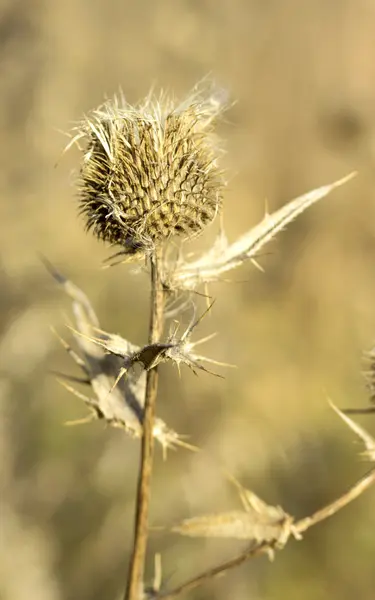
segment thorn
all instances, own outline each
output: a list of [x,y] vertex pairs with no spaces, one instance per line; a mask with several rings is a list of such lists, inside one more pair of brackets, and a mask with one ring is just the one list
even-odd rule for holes
[[355,432],[357,436],[361,438],[366,447],[366,451],[362,454],[368,457],[370,460],[375,461],[375,439],[364,429],[356,423],[345,414],[339,409],[335,405],[329,398],[327,398],[328,402],[332,408],[348,426],[351,429]]
[[268,218],[270,216],[269,207],[269,202],[267,196],[264,201],[264,219]]
[[[107,353],[112,354],[116,354],[116,353],[108,349],[107,343],[103,341],[99,338],[92,337],[85,334],[76,329],[72,326],[67,324],[67,328],[71,330],[72,331],[74,335],[78,336],[104,349]],[[123,358],[120,354],[119,356]]]
[[209,310],[210,298],[208,288],[208,284],[209,283],[205,282],[204,287],[204,292],[206,299],[206,304],[207,310]]
[[90,385],[91,383],[91,379],[89,378],[82,378],[52,370],[48,372],[58,378],[56,379],[60,379],[84,385]]
[[199,318],[190,326],[188,328],[185,333],[182,337],[182,339],[186,339],[193,331],[197,326],[210,311],[215,303],[215,298],[209,305]]
[[275,550],[272,548],[267,548],[266,547],[265,552],[267,555],[270,562],[274,562],[275,556]]
[[66,279],[46,257],[41,253],[39,253],[39,257],[44,266],[48,272],[58,283],[62,285],[66,283]]
[[57,338],[63,347],[76,364],[80,367],[90,382],[91,380],[90,372],[85,362],[79,355],[57,332],[52,326],[51,328],[52,332]]
[[236,487],[239,495],[240,499],[245,511],[248,512],[249,510],[249,505],[246,494],[246,490],[245,489],[235,477],[225,468],[224,467],[223,471],[228,480]]
[[263,267],[255,260],[257,259],[251,258],[250,257],[250,261],[260,272],[265,273],[265,271]]
[[91,407],[98,407],[98,405],[97,401],[83,394],[71,386],[69,385],[64,381],[58,378],[57,379],[58,383],[61,385],[68,391],[80,399],[84,401],[84,403]]
[[91,414],[86,417],[79,419],[73,420],[69,420],[64,422],[64,426],[73,426],[85,424],[89,423],[95,420],[96,420],[96,414]]
[[218,332],[213,332],[215,333],[210,334],[203,338],[202,338],[199,340],[190,343],[190,347],[192,348],[196,346],[206,342],[214,338],[218,335]]
[[226,239],[226,237],[224,225],[224,216],[222,211],[219,216],[219,237],[222,239]]
[[[195,360],[200,361],[204,361],[217,366],[220,366],[232,368],[238,368],[238,365],[233,364],[219,361],[206,357],[199,355],[194,355]],[[223,377],[219,375],[218,375],[216,376]]]
[[179,436],[175,441],[174,443],[178,446],[182,448],[184,448],[194,452],[200,452],[201,450],[199,447],[184,441],[180,438],[183,436]]
[[161,555],[160,553],[156,553],[154,559],[154,569],[153,590],[155,592],[159,592],[161,587],[162,579],[162,568]]
[[118,375],[114,383],[107,394],[106,401],[110,395],[116,387],[123,376],[127,374],[128,369],[126,367],[122,367],[120,370]]

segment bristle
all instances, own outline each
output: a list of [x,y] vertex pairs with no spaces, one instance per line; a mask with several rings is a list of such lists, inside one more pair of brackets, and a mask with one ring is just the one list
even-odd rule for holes
[[174,105],[165,95],[156,100],[149,97],[138,107],[131,107],[115,98],[92,112],[79,127],[77,138],[87,140],[78,184],[80,205],[80,210],[86,221],[87,229],[92,230],[97,237],[112,244],[119,245],[129,254],[148,250],[174,235],[188,237],[198,233],[214,219],[221,205],[224,180],[217,164],[218,153],[212,133],[212,126],[222,107],[209,101],[211,96],[204,98],[197,93],[182,105]]

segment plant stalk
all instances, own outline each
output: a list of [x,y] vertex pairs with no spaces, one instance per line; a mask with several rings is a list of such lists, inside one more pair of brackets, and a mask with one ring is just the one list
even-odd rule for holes
[[[151,486],[151,481],[153,461],[154,443],[153,431],[158,384],[158,368],[154,367],[148,371],[146,385],[141,453],[136,502],[135,527],[133,549],[128,571],[128,580],[124,600],[141,600],[143,596],[144,575],[148,533],[148,520]],[[151,258],[151,297],[149,339],[150,344],[159,342],[162,336],[164,321],[164,293],[161,275],[161,250],[156,250]]]
[[[194,577],[172,590],[158,593],[156,597],[157,600],[174,600],[178,597],[204,584],[234,568],[242,564],[246,561],[274,548],[274,542],[263,541],[254,547],[249,549],[233,558]],[[294,526],[295,530],[299,533],[305,532],[311,527],[335,514],[354,500],[359,497],[362,493],[375,484],[375,468],[374,468],[353,485],[350,489],[337,499],[316,512],[310,516],[297,521]]]

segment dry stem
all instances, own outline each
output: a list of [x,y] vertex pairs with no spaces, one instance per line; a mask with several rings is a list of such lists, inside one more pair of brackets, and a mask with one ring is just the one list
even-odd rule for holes
[[320,522],[328,518],[336,513],[358,497],[366,490],[375,483],[375,468],[374,468],[357,482],[345,493],[333,502],[319,510],[312,515],[298,521],[295,525],[296,530],[301,533]]
[[[143,596],[143,588],[145,561],[148,535],[148,519],[154,443],[153,431],[155,415],[155,408],[158,384],[158,371],[156,366],[148,371],[146,387],[141,454],[136,503],[134,542],[132,554],[128,572],[128,579],[124,600],[140,600]],[[150,345],[159,341],[163,330],[164,318],[164,294],[161,276],[161,251],[156,250],[151,259],[151,302],[149,340]]]
[[[239,566],[247,560],[273,549],[275,543],[263,541],[233,558],[215,567],[211,568],[177,587],[173,590],[159,593],[157,599],[171,600],[176,598],[182,594],[188,592],[235,567]],[[374,468],[358,481],[346,492],[337,499],[308,517],[302,519],[295,523],[293,527],[294,531],[298,534],[303,532],[320,522],[330,517],[336,513],[358,497],[366,490],[375,483],[375,468]]]
[[162,592],[157,595],[157,599],[171,600],[176,598],[180,595],[188,592],[218,576],[235,567],[239,566],[247,560],[267,551],[270,547],[269,542],[262,542],[233,558],[221,564],[206,571],[184,583],[180,586],[168,592]]

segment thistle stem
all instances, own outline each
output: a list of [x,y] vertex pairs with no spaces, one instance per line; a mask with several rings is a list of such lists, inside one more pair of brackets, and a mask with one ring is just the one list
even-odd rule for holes
[[[133,549],[128,572],[128,579],[124,600],[141,600],[143,596],[143,587],[148,531],[148,520],[151,486],[154,445],[153,431],[155,414],[155,408],[158,385],[158,369],[156,367],[149,370],[147,374],[141,453],[136,501],[135,528]],[[161,250],[156,250],[151,258],[151,299],[149,337],[150,344],[159,342],[162,334],[164,322],[164,293],[161,275]]]

